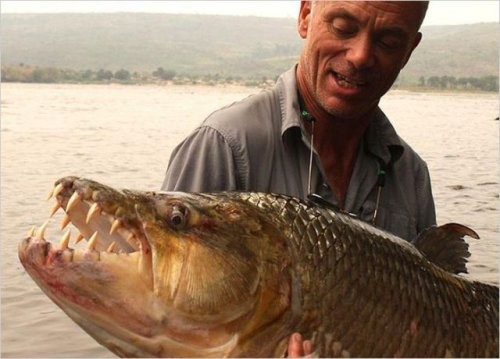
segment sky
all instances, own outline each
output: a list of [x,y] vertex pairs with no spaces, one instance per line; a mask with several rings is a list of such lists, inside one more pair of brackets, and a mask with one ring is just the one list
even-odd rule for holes
[[[66,12],[134,12],[169,13],[217,14],[224,15],[250,15],[270,17],[296,17],[298,12],[300,2],[298,0],[264,1],[203,1],[1,1],[1,13],[43,13]],[[431,0],[426,19],[423,25],[443,25],[466,24],[482,22],[499,22],[499,0],[477,1],[459,1]]]

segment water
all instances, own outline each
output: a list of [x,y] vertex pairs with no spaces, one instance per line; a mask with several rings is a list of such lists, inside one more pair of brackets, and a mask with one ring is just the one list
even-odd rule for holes
[[[32,225],[41,225],[48,217],[50,204],[44,200],[55,179],[72,174],[91,178],[120,188],[159,189],[172,148],[207,115],[214,110],[257,91],[251,88],[180,87],[100,85],[59,85],[1,84],[1,162],[2,328],[2,357],[114,357],[111,353],[93,340],[44,295],[24,271],[17,258],[17,245]],[[493,120],[499,113],[498,97],[491,95],[454,95],[392,92],[382,101],[382,107],[393,121],[397,130],[420,154],[428,163],[431,173],[439,223],[452,221],[469,225],[479,233],[481,240],[471,240],[470,278],[497,283],[499,278],[497,263],[499,256],[499,122]],[[55,236],[59,232],[56,221],[48,230],[47,237]]]

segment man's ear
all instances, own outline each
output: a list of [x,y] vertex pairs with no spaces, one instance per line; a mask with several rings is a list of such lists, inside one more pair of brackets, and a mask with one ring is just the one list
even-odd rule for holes
[[418,32],[415,37],[414,42],[411,49],[406,58],[404,62],[403,67],[406,66],[406,65],[410,58],[413,52],[416,48],[420,42],[422,38],[422,33],[420,32]]
[[301,1],[299,14],[298,21],[298,32],[301,38],[305,39],[307,36],[307,32],[309,24],[309,20],[311,13],[311,11],[312,1],[308,0],[310,1]]

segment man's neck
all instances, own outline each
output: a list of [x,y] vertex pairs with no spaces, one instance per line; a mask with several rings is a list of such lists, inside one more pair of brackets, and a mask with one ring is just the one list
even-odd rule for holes
[[305,108],[314,119],[314,125],[308,121],[304,121],[304,127],[310,135],[313,131],[314,139],[314,148],[318,154],[329,184],[337,199],[341,208],[345,206],[345,201],[350,180],[354,167],[360,143],[372,117],[372,112],[360,118],[343,119],[334,117],[323,109],[317,102],[308,90],[304,80],[298,70],[297,75],[298,90]]

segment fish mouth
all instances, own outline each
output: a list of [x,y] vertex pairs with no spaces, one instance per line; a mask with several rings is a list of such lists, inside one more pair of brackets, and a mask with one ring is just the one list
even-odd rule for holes
[[[135,210],[134,202],[128,200],[129,194],[88,181],[81,181],[76,177],[66,177],[57,181],[49,194],[48,199],[54,198],[55,202],[50,211],[50,218],[36,230],[34,226],[19,246],[19,258],[28,272],[38,283],[42,282],[52,287],[52,297],[64,297],[74,299],[75,295],[69,295],[67,291],[55,290],[75,269],[83,272],[90,267],[94,267],[95,283],[106,277],[109,281],[110,275],[103,275],[107,272],[113,273],[115,281],[121,275],[120,271],[125,265],[130,276],[137,277],[150,292],[153,286],[152,282],[151,249],[141,221]],[[63,211],[60,227],[61,232],[66,229],[57,245],[45,239],[45,234],[51,220],[61,209]],[[71,235],[71,229],[69,225],[78,231],[76,237]],[[86,246],[81,243],[84,238],[88,242]],[[72,287],[76,280],[65,287]]]
[[[50,218],[37,229],[32,228],[25,239],[20,242],[18,249],[19,258],[27,272],[44,292],[71,318],[99,342],[120,356],[155,356],[157,351],[155,341],[162,333],[162,320],[169,314],[167,308],[153,294],[153,271],[151,249],[134,201],[134,192],[119,191],[92,181],[71,177],[66,177],[57,181],[48,196],[56,200],[50,211]],[[53,216],[61,218],[60,230],[65,231],[58,244],[44,238]],[[71,231],[76,229],[79,233],[71,238]],[[142,343],[140,347],[129,343]],[[87,242],[85,247],[83,239]]]

